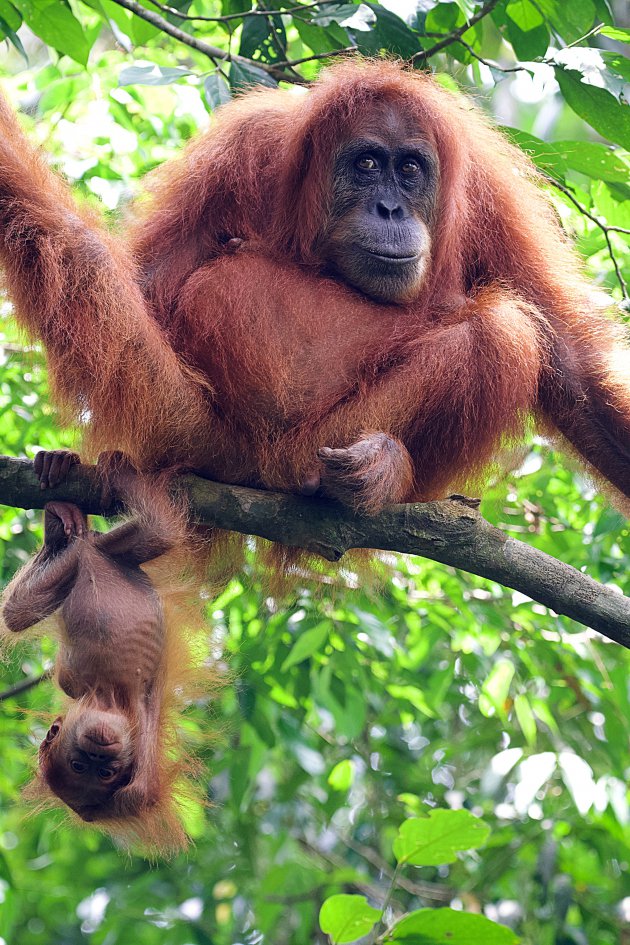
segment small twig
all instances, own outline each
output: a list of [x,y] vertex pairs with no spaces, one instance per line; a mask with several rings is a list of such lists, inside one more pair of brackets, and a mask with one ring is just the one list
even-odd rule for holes
[[356,52],[358,47],[354,46],[343,48],[319,54],[314,54],[300,59],[290,60],[274,64],[278,67],[287,68],[291,68],[306,62],[331,58],[347,54]]
[[524,66],[519,65],[511,67],[503,67],[486,59],[477,53],[474,48],[460,37],[458,41],[461,45],[465,47],[476,60],[490,68],[490,69],[504,73],[528,72],[529,70]]
[[184,21],[191,21],[214,22],[219,23],[259,16],[289,15],[329,4],[338,4],[341,0],[317,0],[313,2],[276,10],[256,9],[218,16],[213,16],[190,14],[185,14],[157,0],[149,0],[152,4],[163,12],[174,16]]
[[[415,882],[402,875],[398,875],[395,880],[398,887],[417,897],[442,902],[450,902],[455,894],[455,890],[448,886],[430,882]],[[339,838],[347,847],[355,852],[376,868],[379,872],[389,880],[393,881],[395,870],[373,849],[357,842],[351,837],[340,834]]]
[[614,226],[610,226],[589,211],[573,194],[569,189],[550,175],[544,174],[544,178],[557,189],[565,195],[585,217],[595,224],[603,233],[607,246],[609,255],[614,267],[619,284],[621,288],[623,298],[628,300],[628,290],[613,248],[610,238],[610,232],[616,232],[629,233],[630,231]]
[[578,45],[586,39],[593,35],[598,33],[602,30],[603,23],[599,23],[586,33],[564,47],[568,49],[574,47]]
[[500,0],[487,0],[483,7],[463,25],[445,36],[444,38],[433,46],[414,55],[410,61],[414,62],[418,60],[426,60],[454,43],[459,41],[461,36],[489,14],[497,5]]
[[0,702],[13,698],[35,687],[51,676],[51,671],[49,670],[35,676],[29,677],[0,693]]
[[400,862],[398,862],[393,873],[387,892],[384,899],[381,911],[381,916],[372,933],[371,941],[375,943],[382,941],[387,930],[386,913],[390,905],[395,890],[399,882],[399,876],[402,866]]

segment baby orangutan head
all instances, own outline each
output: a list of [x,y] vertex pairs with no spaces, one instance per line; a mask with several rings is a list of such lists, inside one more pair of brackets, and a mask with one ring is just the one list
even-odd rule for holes
[[134,743],[134,726],[119,708],[105,709],[92,707],[82,699],[71,705],[66,716],[56,717],[39,749],[40,777],[52,792],[85,821],[89,822],[137,816],[154,804],[156,799],[148,789],[149,781],[138,768],[138,761]]

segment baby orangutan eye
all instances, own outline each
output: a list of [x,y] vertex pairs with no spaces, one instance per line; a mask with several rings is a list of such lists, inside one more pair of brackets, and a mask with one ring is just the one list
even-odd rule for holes
[[105,781],[110,780],[113,778],[116,772],[110,768],[102,768],[98,770],[98,775],[100,779]]
[[70,766],[73,771],[79,774],[84,774],[87,770],[87,765],[81,761],[75,760],[70,761]]

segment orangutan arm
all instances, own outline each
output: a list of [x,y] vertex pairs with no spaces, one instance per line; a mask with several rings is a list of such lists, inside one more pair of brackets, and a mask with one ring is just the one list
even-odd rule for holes
[[588,464],[626,497],[630,499],[630,349],[622,343],[613,324],[604,319],[595,317],[583,326],[581,331],[560,332],[554,337],[552,355],[548,370],[544,374],[540,389],[539,404],[542,414],[555,430],[559,432]]
[[19,322],[46,345],[54,393],[59,401],[79,417],[89,410],[92,441],[97,448],[122,447],[140,463],[177,449],[179,440],[208,421],[201,388],[204,384],[181,364],[147,309],[135,279],[133,260],[121,247],[119,238],[111,239],[91,216],[78,210],[63,182],[52,173],[43,157],[30,145],[5,101],[0,97],[0,260],[5,282]]
[[[442,323],[437,322],[407,346],[402,362],[330,409],[316,430],[307,435],[318,440],[322,491],[359,509],[376,511],[388,502],[441,497],[475,479],[496,456],[502,437],[521,437],[526,417],[533,408],[545,342],[538,323],[540,317],[534,309],[503,289],[489,287]],[[357,427],[378,432],[356,440]],[[334,444],[337,449],[320,449]]]

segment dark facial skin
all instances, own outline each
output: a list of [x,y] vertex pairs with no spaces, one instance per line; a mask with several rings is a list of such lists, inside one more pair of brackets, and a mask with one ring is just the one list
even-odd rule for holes
[[92,820],[117,790],[129,782],[133,771],[132,749],[128,723],[125,717],[118,714],[87,710],[82,716],[68,721],[59,716],[52,725],[40,747],[40,764],[45,777],[60,797],[85,820]]
[[343,279],[374,299],[386,302],[404,302],[417,296],[428,268],[431,243],[430,231],[434,213],[439,175],[437,157],[428,142],[417,134],[404,119],[388,106],[380,106],[362,131],[343,147],[335,160],[333,188],[333,218],[325,249],[327,261]]

